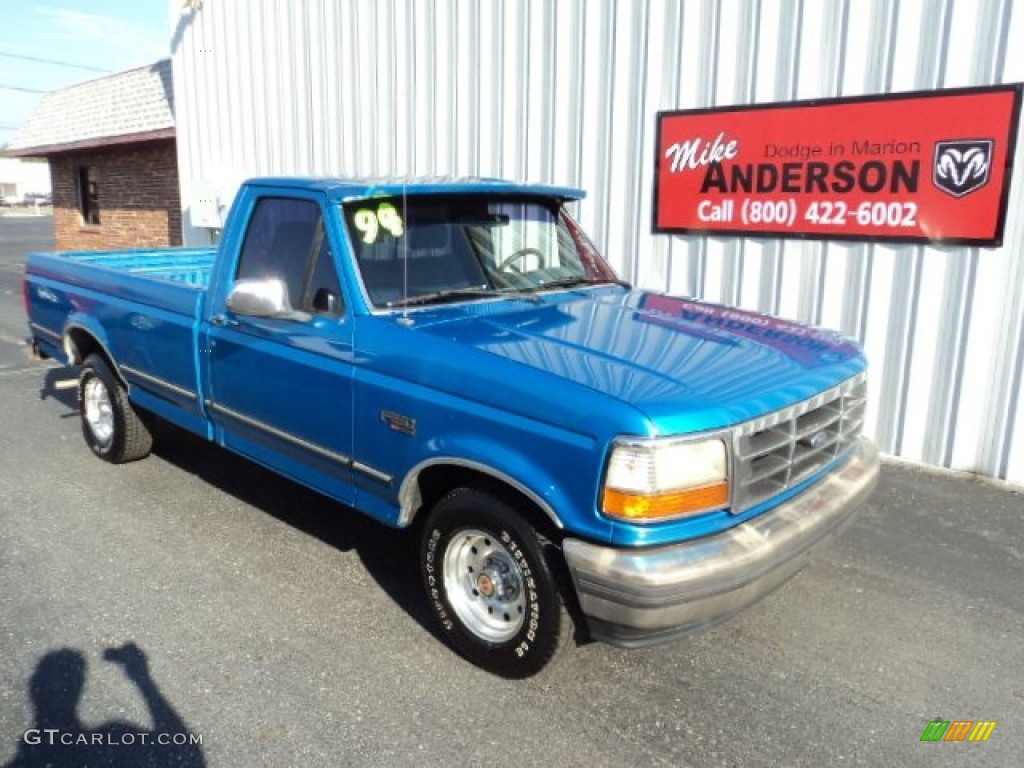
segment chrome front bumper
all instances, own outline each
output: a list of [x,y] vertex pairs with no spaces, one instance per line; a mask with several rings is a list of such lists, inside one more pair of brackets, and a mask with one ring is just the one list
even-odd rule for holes
[[628,647],[655,644],[686,631],[708,626],[739,612],[784,583],[804,566],[811,551],[831,539],[851,520],[877,484],[879,465],[877,448],[862,438],[852,458],[804,491],[775,508],[722,533],[674,545],[636,550],[603,547],[571,538],[562,543],[583,613],[587,616],[593,638]]

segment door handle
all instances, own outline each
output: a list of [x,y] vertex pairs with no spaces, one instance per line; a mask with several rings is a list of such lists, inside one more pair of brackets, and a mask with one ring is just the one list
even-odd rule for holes
[[218,327],[226,327],[224,326],[236,327],[239,325],[238,321],[223,314],[215,314],[210,319],[211,324]]

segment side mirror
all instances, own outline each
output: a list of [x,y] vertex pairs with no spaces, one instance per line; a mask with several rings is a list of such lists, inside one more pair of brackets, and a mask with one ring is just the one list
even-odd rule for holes
[[243,316],[264,317],[277,317],[291,314],[292,310],[285,283],[279,279],[241,279],[234,284],[227,298],[227,307],[232,313]]
[[321,313],[333,316],[339,315],[341,310],[339,297],[332,291],[326,288],[321,288],[316,291],[313,300],[313,309]]

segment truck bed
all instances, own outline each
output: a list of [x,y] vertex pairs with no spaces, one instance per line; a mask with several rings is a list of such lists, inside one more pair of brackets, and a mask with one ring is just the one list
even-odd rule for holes
[[216,251],[214,247],[200,248],[159,248],[144,250],[78,251],[55,253],[37,253],[36,257],[58,258],[66,267],[68,262],[127,272],[152,278],[177,282],[200,288],[207,286]]
[[[36,286],[36,297],[44,300],[34,302],[32,320],[46,332],[61,334],[72,308],[66,301],[74,294],[80,294],[80,298],[112,305],[127,303],[187,316],[189,325],[195,319],[209,280],[217,249],[210,248],[170,248],[108,251],[38,252],[30,255],[25,266],[29,283]],[[51,296],[65,299],[54,301]]]
[[82,333],[96,339],[128,384],[134,402],[201,434],[206,426],[198,404],[201,398],[196,356],[198,325],[217,249],[211,248],[167,248],[108,251],[32,253],[26,263],[26,296],[34,342],[43,353],[65,361],[64,336]]

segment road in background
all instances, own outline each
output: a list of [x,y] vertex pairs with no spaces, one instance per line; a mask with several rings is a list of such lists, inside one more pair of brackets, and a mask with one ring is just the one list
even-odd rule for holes
[[[49,247],[49,221],[0,219],[0,742],[0,766],[15,758],[23,732],[44,717],[106,737],[176,724],[202,739],[201,758],[210,766],[358,765],[761,766],[1005,766],[1019,764],[1024,742],[1024,498],[992,484],[886,465],[879,490],[861,519],[793,581],[750,610],[713,630],[657,648],[628,652],[595,643],[577,649],[539,679],[516,683],[496,679],[466,664],[436,638],[417,577],[412,536],[391,531],[176,429],[161,429],[153,457],[118,468],[93,459],[81,438],[74,391],[53,386],[73,374],[26,358],[20,282],[24,251]],[[988,743],[920,743],[929,720],[997,720]],[[122,744],[81,752],[55,746],[56,763],[137,756]],[[103,652],[131,642],[148,658],[149,676],[106,659]],[[147,765],[171,763],[171,747],[153,747]],[[73,717],[75,678],[85,682]]]
[[49,216],[30,216],[0,217],[0,344],[8,345],[21,343],[28,337],[22,298],[22,279],[25,256],[31,250],[46,250],[54,248],[53,218]]

